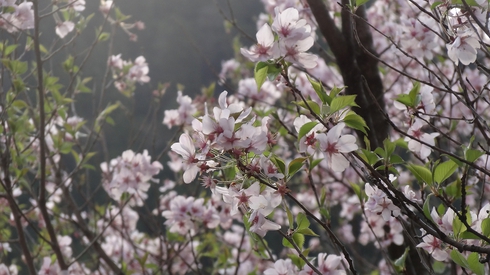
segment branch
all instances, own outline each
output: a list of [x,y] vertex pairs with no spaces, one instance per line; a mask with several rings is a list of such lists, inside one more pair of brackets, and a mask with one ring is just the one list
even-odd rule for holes
[[34,19],[35,30],[33,39],[34,43],[34,48],[36,59],[38,92],[39,102],[39,111],[40,115],[39,124],[39,146],[40,150],[39,154],[40,162],[40,187],[38,205],[45,223],[51,242],[51,246],[57,258],[61,270],[64,271],[68,269],[68,266],[65,261],[58,243],[57,237],[49,216],[46,205],[46,162],[45,126],[45,120],[44,97],[45,92],[44,89],[43,76],[44,78],[43,69],[43,62],[41,57],[40,42],[40,28],[39,5],[38,0],[33,1]]

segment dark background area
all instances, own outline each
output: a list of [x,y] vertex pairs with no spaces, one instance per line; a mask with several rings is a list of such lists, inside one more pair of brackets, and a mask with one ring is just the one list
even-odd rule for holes
[[[227,33],[224,26],[224,18],[220,13],[220,9],[228,16],[230,16],[229,6],[232,8],[234,17],[239,27],[254,38],[256,30],[255,21],[262,8],[260,1],[246,1],[232,0],[228,1],[200,0],[152,0],[138,1],[125,0],[114,2],[125,15],[132,15],[128,22],[143,21],[147,27],[142,31],[133,30],[139,36],[136,42],[130,41],[128,35],[119,28],[115,38],[113,54],[121,53],[124,60],[132,60],[141,55],[145,57],[149,65],[151,81],[144,85],[138,85],[134,95],[134,121],[141,121],[145,115],[151,102],[151,93],[161,83],[169,82],[171,86],[163,98],[163,108],[158,115],[160,125],[159,129],[161,138],[157,147],[164,148],[172,131],[160,123],[163,119],[163,110],[176,108],[177,84],[181,84],[185,87],[184,94],[191,96],[198,94],[203,86],[207,86],[218,80],[217,74],[221,69],[221,62],[234,56],[232,42],[235,37],[239,36],[244,44],[248,46],[252,44],[248,39],[240,36],[235,29]],[[119,115],[116,119],[117,125],[114,129],[108,128],[108,136],[118,137],[109,143],[109,151],[111,159],[128,148],[128,142],[124,133],[128,131],[127,118]],[[86,74],[102,76],[106,65],[108,50],[106,41],[104,45],[99,45],[87,65]],[[85,33],[93,39],[87,39],[87,47],[94,38],[94,27],[102,23],[103,18],[98,10],[99,1],[87,1],[87,7],[84,14],[96,13],[90,28]],[[118,100],[125,101],[115,88],[111,87],[107,99],[112,102]],[[91,99],[87,98],[80,100],[86,111],[90,110]],[[225,88],[217,86],[215,93],[218,94]],[[98,83],[96,78],[93,83]],[[142,146],[149,150],[148,146]]]

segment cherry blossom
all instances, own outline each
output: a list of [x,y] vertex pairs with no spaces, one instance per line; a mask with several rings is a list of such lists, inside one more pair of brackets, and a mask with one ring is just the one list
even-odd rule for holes
[[451,60],[456,63],[460,62],[464,65],[468,65],[476,61],[477,55],[477,51],[480,47],[480,44],[478,40],[475,36],[472,31],[467,31],[466,33],[460,34],[456,37],[452,43],[445,44],[448,51],[448,55]]
[[267,219],[261,212],[262,211],[253,211],[250,216],[249,220],[248,220],[251,225],[250,227],[250,231],[253,232],[262,237],[264,237],[268,231],[281,229],[280,225],[272,221]]
[[424,122],[420,119],[416,118],[413,123],[409,129],[407,133],[417,139],[412,139],[408,137],[405,138],[406,141],[408,141],[408,149],[418,155],[421,159],[425,159],[431,154],[432,150],[430,147],[418,141],[419,140],[433,146],[435,145],[435,138],[440,135],[437,132],[433,133],[424,133],[422,129]]
[[427,251],[435,260],[440,261],[444,261],[448,259],[449,258],[449,254],[447,253],[443,247],[443,244],[441,240],[429,234],[428,234],[423,237],[423,242],[420,243],[416,246]]
[[126,192],[134,196],[131,199],[131,204],[142,206],[144,201],[147,197],[146,193],[150,186],[149,182],[154,180],[154,176],[158,174],[164,167],[157,161],[151,162],[151,158],[146,150],[141,154],[135,154],[132,150],[128,150],[122,153],[121,157],[111,160],[109,164],[105,162],[100,165],[103,172],[105,173],[106,179],[104,183],[104,187],[115,200],[119,200],[121,198],[122,194]]
[[278,259],[274,264],[273,268],[266,269],[263,273],[265,275],[292,275],[296,274],[296,268],[295,266],[290,259],[282,260],[284,259]]
[[[343,270],[339,270],[339,265],[341,264],[342,258],[341,256],[331,254],[327,256],[327,253],[319,253],[317,257],[317,261],[318,265],[317,268],[321,273],[323,275],[344,275],[347,273]],[[302,275],[316,274],[308,265],[305,265],[303,269],[297,274]]]
[[18,274],[18,270],[17,266],[12,264],[13,265],[8,266],[3,263],[1,263],[0,266],[0,275],[16,275]]
[[328,130],[327,134],[322,133],[317,135],[317,138],[320,144],[320,149],[323,153],[328,165],[333,171],[340,172],[344,171],[349,165],[349,161],[345,158],[344,153],[348,153],[354,151],[358,149],[356,142],[356,138],[352,135],[341,135],[342,130],[344,129],[345,125],[344,123],[340,123]]
[[368,195],[368,200],[365,204],[365,208],[369,211],[378,215],[381,215],[385,221],[389,221],[392,215],[396,217],[396,216],[400,215],[400,208],[393,204],[393,202],[387,196],[383,191],[375,186],[371,186],[371,184],[365,184],[365,190],[367,197]]
[[38,275],[44,275],[59,274],[60,270],[60,269],[57,263],[53,263],[53,265],[50,257],[45,257],[44,256],[42,265],[38,273]]
[[299,41],[311,36],[311,27],[305,19],[299,19],[299,14],[298,10],[294,8],[290,8],[286,9],[281,12],[276,8],[275,10],[276,14],[274,21],[272,25],[273,30],[283,39],[288,39],[294,41]]
[[261,61],[265,61],[276,58],[276,51],[274,41],[274,36],[270,27],[268,24],[264,24],[259,30],[256,35],[258,43],[250,48],[250,50],[243,48],[240,49],[242,54],[249,59],[254,62]]
[[56,25],[56,34],[61,38],[63,38],[74,29],[75,25],[73,22],[69,21],[63,21],[65,22],[61,22]]
[[183,178],[185,183],[189,183],[194,180],[198,173],[200,169],[198,166],[199,159],[201,158],[196,152],[192,138],[188,134],[184,133],[179,137],[179,143],[176,143],[171,146],[171,150],[182,156],[183,160],[183,165],[184,173]]
[[294,64],[297,64],[307,69],[313,68],[317,66],[317,62],[318,56],[311,54],[305,52],[312,47],[314,43],[313,37],[308,37],[303,40],[295,41],[287,40],[279,44],[279,55],[284,56],[286,61],[288,61]]
[[132,81],[138,82],[141,83],[146,83],[150,81],[150,77],[147,75],[149,72],[148,64],[146,63],[146,59],[142,56],[140,56],[135,59],[134,64],[129,70],[128,74],[128,78]]

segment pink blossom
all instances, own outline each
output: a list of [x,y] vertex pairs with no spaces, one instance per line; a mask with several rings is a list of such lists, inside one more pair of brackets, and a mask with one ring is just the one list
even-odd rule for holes
[[405,138],[405,141],[408,141],[408,149],[418,155],[422,159],[426,159],[430,155],[432,151],[431,147],[421,143],[418,140],[422,141],[432,146],[436,145],[434,139],[440,134],[436,132],[434,133],[424,133],[421,128],[424,126],[423,121],[419,119],[415,119],[412,125],[409,129],[407,133],[417,139],[412,139],[408,137]]
[[121,58],[121,54],[117,54],[119,55],[113,55],[109,57],[108,66],[111,67],[121,70],[122,70],[124,65],[124,61]]
[[344,123],[340,123],[328,130],[327,134],[322,133],[317,135],[317,138],[320,143],[320,149],[323,153],[328,164],[331,169],[336,172],[341,172],[345,170],[349,165],[349,161],[344,157],[343,153],[348,153],[358,149],[356,142],[356,138],[352,135],[340,135],[345,125]]
[[268,24],[264,24],[259,30],[256,35],[258,43],[250,48],[250,51],[244,48],[239,49],[243,55],[249,59],[254,62],[261,61],[266,61],[275,58],[274,36],[270,27]]
[[290,259],[282,260],[284,259],[278,259],[274,264],[273,268],[269,268],[262,273],[265,275],[292,275],[296,274],[296,268]]
[[196,152],[193,141],[189,135],[183,132],[179,139],[179,143],[175,143],[171,146],[171,150],[182,156],[183,160],[183,165],[184,173],[183,178],[185,183],[189,183],[194,180],[198,173],[200,169],[197,164],[199,162],[199,158],[196,154]]
[[53,263],[52,265],[50,257],[45,257],[44,256],[42,265],[38,273],[38,275],[46,275],[59,274],[60,270],[60,269],[57,263]]
[[16,7],[16,11],[14,12],[15,20],[13,23],[16,27],[22,30],[30,29],[34,28],[34,13],[32,9],[33,2],[23,2]]
[[101,0],[101,5],[100,3],[99,9],[102,13],[107,14],[109,13],[113,5],[113,1],[111,0]]
[[268,231],[281,229],[280,225],[274,222],[269,220],[259,211],[253,211],[250,216],[249,221],[251,225],[250,227],[250,231],[255,233],[262,237],[264,237]]
[[297,9],[293,8],[289,8],[281,12],[277,8],[275,9],[276,15],[274,21],[272,25],[273,30],[279,35],[281,39],[293,41],[293,42],[301,40],[311,36],[311,26],[306,23],[308,22],[304,19],[299,19],[299,13]]
[[61,38],[63,38],[74,29],[75,25],[73,22],[69,21],[63,21],[65,22],[61,22],[56,25],[56,34]]
[[[317,268],[321,273],[323,275],[344,275],[347,273],[343,270],[338,270],[340,263],[341,265],[342,257],[335,255],[332,254],[327,256],[327,254],[325,253],[319,253],[317,257],[317,260],[318,264]],[[299,273],[299,275],[304,275],[317,274],[307,265],[305,265],[303,269]]]
[[74,1],[70,1],[72,2],[71,7],[73,7],[74,10],[78,12],[81,12],[85,10],[86,1],[84,0],[76,0]]
[[442,241],[437,238],[429,234],[424,237],[423,238],[423,242],[420,243],[416,246],[427,251],[435,260],[440,261],[444,261],[448,259],[450,255],[446,252],[442,246]]
[[477,51],[480,47],[480,44],[474,33],[472,31],[466,32],[457,36],[451,44],[445,44],[448,51],[448,55],[451,60],[456,63],[460,62],[464,65],[468,65],[476,61],[477,55]]
[[140,83],[146,83],[150,81],[150,77],[147,75],[149,72],[148,63],[147,65],[145,58],[142,56],[140,56],[135,59],[134,65],[129,69],[128,76],[128,78],[132,81],[136,81]]
[[315,55],[311,54],[305,52],[313,46],[314,42],[313,37],[308,37],[303,40],[296,41],[294,40],[289,40],[283,41],[279,45],[279,55],[284,56],[286,61],[299,65],[307,69],[311,69],[317,66],[317,62],[315,61],[319,58]]
[[393,203],[382,190],[375,186],[371,186],[371,184],[365,184],[365,190],[367,197],[368,195],[368,200],[365,204],[365,208],[369,211],[378,215],[381,215],[385,221],[389,221],[392,215],[395,217],[400,215],[400,209],[395,205]]

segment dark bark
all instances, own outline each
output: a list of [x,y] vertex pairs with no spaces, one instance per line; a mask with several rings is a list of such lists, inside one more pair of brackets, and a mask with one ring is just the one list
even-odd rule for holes
[[[321,33],[330,47],[342,75],[347,94],[356,95],[356,102],[360,107],[353,110],[365,120],[369,128],[367,137],[373,149],[382,145],[382,141],[388,136],[388,124],[383,115],[385,104],[383,96],[384,92],[378,68],[378,62],[371,54],[377,55],[373,45],[371,33],[368,25],[360,19],[354,19],[350,11],[344,9],[341,13],[342,31],[337,28],[324,3],[320,0],[307,0],[313,14],[317,22]],[[365,11],[364,7],[359,7],[356,12],[359,17],[365,18]],[[364,144],[364,134],[358,130],[359,141]],[[377,105],[372,99],[377,98]],[[343,5],[349,1],[343,0]],[[378,105],[383,109],[379,109]]]
[[[368,24],[362,19],[367,19],[364,6],[357,8],[355,17],[349,10],[344,8],[341,12],[341,18],[342,30],[337,28],[326,6],[322,0],[307,0],[322,35],[325,39],[336,60],[338,66],[342,75],[347,94],[356,95],[356,103],[360,106],[353,110],[364,119],[369,128],[367,138],[372,149],[382,147],[384,139],[388,137],[389,124],[384,115],[385,109],[384,90],[378,67],[377,54],[374,48],[372,35]],[[411,248],[410,255],[407,259],[407,270],[402,274],[413,274],[421,275],[427,272],[423,266],[414,246],[410,244]],[[393,245],[387,248],[391,259],[395,260],[403,254],[405,248]],[[364,141],[365,136],[361,131],[357,131],[361,143],[365,146]],[[341,0],[344,7],[349,4],[349,0]]]

